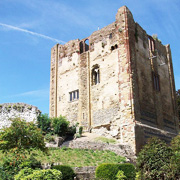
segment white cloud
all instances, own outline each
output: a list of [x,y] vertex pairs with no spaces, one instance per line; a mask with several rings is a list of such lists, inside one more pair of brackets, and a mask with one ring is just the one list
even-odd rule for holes
[[39,97],[48,97],[49,95],[49,89],[42,89],[38,90],[35,90],[21,93],[17,94],[11,95],[5,98],[9,98],[22,97],[27,97],[31,98],[34,97],[32,98]]
[[59,43],[63,43],[63,44],[67,42],[60,40],[44,35],[39,33],[34,32],[24,29],[14,26],[6,24],[0,23],[0,26],[10,29],[14,30],[19,31],[30,34],[34,36],[40,37],[45,39],[49,39],[49,40]]

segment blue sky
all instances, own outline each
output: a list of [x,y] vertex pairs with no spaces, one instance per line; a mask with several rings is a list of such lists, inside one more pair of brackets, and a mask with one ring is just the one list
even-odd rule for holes
[[87,37],[99,28],[101,28],[115,21],[115,16],[118,10],[121,6],[126,5],[130,9],[133,14],[135,21],[139,23],[146,31],[149,35],[156,34],[163,44],[169,44],[171,45],[176,85],[176,89],[180,89],[180,70],[179,72],[180,63],[179,59],[180,55],[180,0],[65,0],[0,0],[0,74],[0,103],[15,102],[23,102],[37,106],[43,113],[49,113],[49,96],[50,74],[50,52],[52,47],[58,42],[62,43],[70,40],[79,38],[80,39]]

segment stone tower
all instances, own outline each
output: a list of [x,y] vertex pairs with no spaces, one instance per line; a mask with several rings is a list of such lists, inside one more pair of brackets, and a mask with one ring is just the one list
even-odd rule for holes
[[170,46],[161,44],[158,39],[154,39],[146,33],[139,24],[135,22],[131,13],[127,7],[123,6],[118,10],[115,22],[95,32],[87,38],[80,40],[72,40],[64,45],[57,44],[52,48],[51,53],[50,98],[50,117],[56,117],[61,115],[66,116],[71,123],[79,122],[83,126],[85,130],[98,133],[107,136],[111,136],[121,140],[121,142],[131,145],[134,151],[137,153],[150,136],[156,136],[168,142],[178,133],[178,118],[175,100],[175,87]]

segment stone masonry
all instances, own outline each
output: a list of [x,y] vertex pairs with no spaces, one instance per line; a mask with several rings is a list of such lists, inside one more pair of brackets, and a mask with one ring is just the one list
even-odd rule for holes
[[127,7],[123,6],[117,12],[115,22],[95,32],[87,38],[80,40],[72,40],[63,45],[57,44],[51,49],[50,98],[50,117],[65,116],[72,124],[78,122],[84,127],[84,130],[115,138],[120,139],[122,143],[128,143],[133,149],[137,153],[149,137],[156,136],[168,142],[178,133],[178,118],[175,97],[175,87],[172,62],[170,46],[161,44],[158,39],[154,39],[146,33],[139,24],[135,22],[131,13]]
[[28,122],[32,121],[36,121],[38,116],[41,112],[39,111],[37,107],[28,104],[22,103],[3,103],[5,104],[0,104],[0,129],[2,129],[4,127],[9,127],[11,123],[10,119],[14,118],[19,117],[27,121]]

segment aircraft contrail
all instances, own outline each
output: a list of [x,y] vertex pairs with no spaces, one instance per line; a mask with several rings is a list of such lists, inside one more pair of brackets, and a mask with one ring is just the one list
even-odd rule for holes
[[0,23],[0,26],[4,27],[18,31],[24,32],[30,34],[40,37],[45,38],[43,39],[48,39],[55,42],[62,43],[63,43],[63,44],[67,42],[60,40],[59,40],[45,35],[34,32],[24,29],[14,26],[6,24]]

